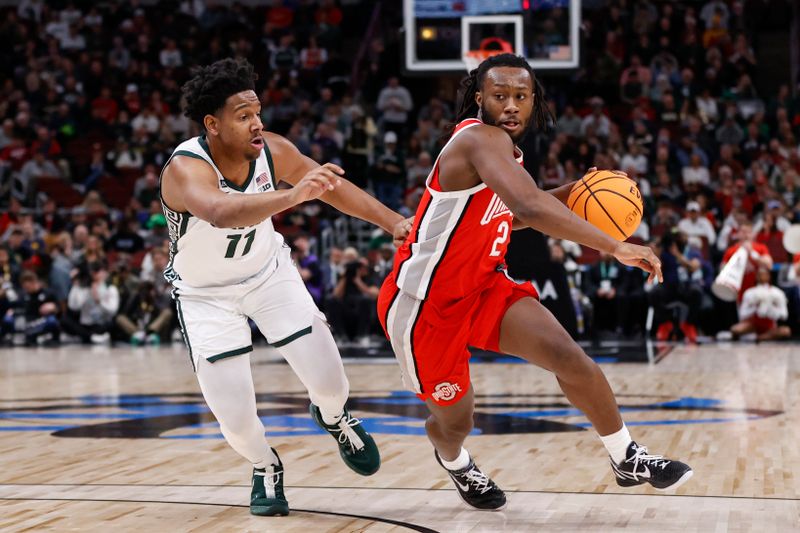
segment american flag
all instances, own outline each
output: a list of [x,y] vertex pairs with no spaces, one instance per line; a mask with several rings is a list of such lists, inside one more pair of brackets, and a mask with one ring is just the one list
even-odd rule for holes
[[261,187],[261,186],[269,183],[269,178],[267,173],[265,172],[264,172],[259,175],[256,178],[255,182],[257,187]]

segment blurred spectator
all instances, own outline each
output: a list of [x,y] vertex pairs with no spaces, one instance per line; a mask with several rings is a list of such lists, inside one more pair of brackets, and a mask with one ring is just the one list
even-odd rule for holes
[[298,66],[299,60],[298,53],[294,46],[294,36],[291,34],[285,34],[280,39],[280,45],[272,51],[270,61],[270,67],[275,70],[280,72],[285,75],[292,71]]
[[754,333],[757,341],[764,341],[788,338],[791,334],[791,329],[783,323],[788,317],[787,297],[782,290],[771,284],[771,276],[768,268],[759,268],[757,274],[757,284],[744,292],[739,310],[740,321],[730,328],[731,333],[735,340],[745,335]]
[[581,136],[586,137],[591,135],[606,138],[610,135],[611,123],[607,116],[603,112],[603,104],[602,100],[598,98],[594,98],[591,103],[591,113],[584,118],[581,124]]
[[560,133],[564,133],[573,138],[577,138],[581,136],[581,129],[582,121],[580,117],[576,114],[573,106],[567,105],[564,110],[564,111],[558,119],[557,126],[557,131]]
[[343,251],[339,248],[334,246],[329,249],[328,259],[327,262],[322,264],[320,268],[322,273],[324,288],[326,296],[330,294],[337,285],[343,270]]
[[372,180],[376,196],[382,203],[393,209],[398,209],[402,196],[402,192],[406,182],[405,161],[403,156],[398,149],[398,135],[393,131],[386,131],[383,140],[383,148],[377,156],[372,172]]
[[703,164],[700,155],[696,154],[692,154],[690,157],[690,162],[689,166],[684,167],[682,171],[682,179],[685,187],[695,185],[702,187],[706,187],[710,185],[710,177],[708,169]]
[[376,280],[381,284],[386,277],[391,273],[393,266],[395,250],[393,244],[388,242],[382,244],[379,249],[377,260],[374,266]]
[[119,290],[114,285],[107,283],[108,271],[105,265],[101,262],[94,262],[79,269],[68,297],[68,309],[77,314],[77,321],[67,314],[64,326],[66,331],[79,337],[83,343],[104,344],[110,341],[110,329],[120,304]]
[[36,346],[39,338],[44,335],[50,335],[44,345],[51,346],[56,346],[60,344],[60,338],[61,328],[57,317],[60,310],[57,298],[48,290],[44,288],[35,272],[26,270],[20,274],[19,281],[22,289],[18,299],[6,313],[3,317],[2,333],[0,339],[19,331],[24,334],[25,346]]
[[694,343],[697,339],[697,329],[704,300],[710,302],[704,296],[712,279],[708,277],[711,273],[710,265],[705,263],[697,243],[690,245],[687,235],[676,229],[665,234],[658,245],[664,278],[664,282],[652,288],[650,295],[650,300],[656,312],[657,336],[659,340],[678,340],[685,339]]
[[302,49],[300,53],[300,66],[302,70],[313,72],[318,70],[322,64],[326,62],[329,56],[326,49],[318,47],[316,37],[312,36],[309,38],[307,46]]
[[648,160],[639,144],[635,143],[630,143],[628,153],[623,156],[620,162],[620,169],[629,173],[629,175],[633,173],[627,171],[632,170],[636,175],[643,176],[647,173],[648,167]]
[[610,254],[601,254],[599,262],[591,266],[584,278],[585,282],[584,292],[590,299],[592,304],[594,321],[593,326],[595,330],[616,331],[618,324],[618,309],[622,300],[617,292],[621,284],[621,271],[619,265]]
[[348,176],[351,181],[362,188],[366,188],[369,165],[374,153],[374,140],[378,130],[372,118],[363,114],[363,111],[359,110],[353,113],[353,120],[348,133],[343,155],[343,163],[348,171]]
[[46,159],[44,154],[40,152],[36,152],[33,157],[23,165],[19,173],[19,177],[26,191],[33,190],[36,178],[49,177],[61,178],[61,174],[60,170],[53,162]]
[[739,293],[739,300],[741,301],[742,296],[746,290],[756,285],[756,269],[761,268],[772,269],[773,261],[768,249],[764,244],[754,241],[755,236],[752,223],[749,221],[744,221],[739,226],[736,236],[737,242],[729,247],[724,253],[720,269],[724,267],[733,255],[741,247],[745,248],[748,253],[748,258],[747,267],[744,275]]
[[784,207],[780,200],[773,199],[767,202],[764,211],[756,220],[753,226],[753,231],[757,234],[761,233],[767,225],[771,231],[782,233],[786,231],[791,226],[791,222],[784,214]]
[[125,253],[132,255],[144,250],[144,239],[137,233],[138,225],[138,221],[131,217],[120,220],[117,231],[106,240],[106,250]]
[[[148,135],[153,135],[159,131],[160,125],[160,120],[153,110],[150,106],[147,106],[142,109],[140,114],[139,114],[132,120],[131,125],[134,131],[141,130],[147,131]],[[117,162],[118,169],[120,166],[119,162]]]
[[384,130],[388,130],[400,135],[404,135],[409,113],[413,107],[413,102],[410,91],[406,88],[399,84],[399,79],[395,76],[389,78],[387,85],[380,92],[376,106],[382,113],[382,126]]
[[324,291],[322,271],[317,256],[310,253],[310,245],[309,238],[304,235],[298,235],[293,242],[293,259],[308,290],[317,305],[322,306]]
[[343,271],[331,296],[327,303],[327,313],[336,336],[341,340],[350,339],[365,344],[376,319],[375,302],[379,292],[379,283],[374,277],[370,270],[368,262],[365,258],[357,257],[346,262]]
[[145,281],[139,285],[137,290],[127,301],[115,318],[116,324],[125,334],[131,345],[135,346],[144,344],[157,345],[164,340],[168,340],[173,314],[170,304],[151,282]]
[[183,60],[181,52],[177,47],[176,40],[168,38],[165,41],[165,45],[159,54],[159,61],[162,67],[172,68],[183,66]]
[[407,187],[410,189],[424,188],[426,180],[432,169],[433,163],[432,159],[429,153],[425,151],[421,151],[417,158],[408,169],[407,174]]
[[686,217],[681,220],[678,224],[678,229],[688,237],[696,236],[702,238],[707,245],[714,246],[716,239],[716,232],[710,220],[702,213],[700,204],[696,201],[689,201],[686,207]]
[[134,185],[134,196],[142,206],[149,206],[154,200],[160,200],[158,182],[158,176],[156,166],[152,164],[145,165],[145,171],[144,175],[138,178]]

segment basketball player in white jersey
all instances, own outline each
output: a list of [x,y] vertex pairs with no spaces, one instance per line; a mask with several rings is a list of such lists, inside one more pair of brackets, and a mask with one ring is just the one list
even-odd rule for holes
[[[379,470],[380,456],[373,439],[345,408],[349,386],[338,351],[323,314],[317,309],[304,285],[281,235],[275,232],[270,217],[300,203],[318,198],[347,213],[378,225],[402,241],[410,225],[398,215],[343,178],[344,171],[334,164],[319,165],[299,152],[286,138],[262,131],[261,106],[254,89],[255,76],[252,65],[242,60],[225,59],[200,69],[183,88],[187,116],[201,124],[204,134],[181,143],[166,163],[160,181],[162,206],[168,221],[172,255],[164,276],[173,284],[180,325],[205,400],[220,424],[222,433],[232,448],[254,465],[250,512],[259,515],[286,515],[290,510],[283,491],[283,466],[276,452],[267,444],[264,427],[257,413],[249,354],[253,350],[248,318],[255,322],[268,341],[285,358],[309,392],[313,420],[337,439],[343,461],[355,472],[368,476]],[[292,184],[292,189],[276,190],[280,180]]]

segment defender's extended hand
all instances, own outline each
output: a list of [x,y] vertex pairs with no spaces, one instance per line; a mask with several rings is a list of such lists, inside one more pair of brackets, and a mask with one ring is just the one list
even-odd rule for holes
[[297,204],[318,198],[327,192],[331,191],[341,184],[340,176],[344,176],[344,170],[340,167],[332,163],[327,163],[308,172],[292,189],[291,194],[295,204]]
[[397,249],[403,244],[405,240],[408,236],[413,226],[414,218],[412,215],[412,217],[402,220],[395,225],[393,232],[393,243]]

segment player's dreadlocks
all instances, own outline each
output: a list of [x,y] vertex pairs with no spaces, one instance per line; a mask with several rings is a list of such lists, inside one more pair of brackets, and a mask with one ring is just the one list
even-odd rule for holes
[[533,82],[533,91],[535,95],[533,113],[533,122],[537,129],[543,129],[547,127],[548,120],[555,122],[554,114],[547,104],[544,89],[542,85],[535,75],[533,69],[524,57],[509,53],[504,53],[488,57],[477,68],[472,70],[467,77],[462,80],[459,91],[461,102],[456,120],[456,124],[465,119],[478,116],[479,107],[475,100],[475,95],[481,88],[487,72],[494,67],[510,67],[527,69]]
[[252,65],[247,60],[227,58],[218,61],[208,66],[196,68],[192,70],[193,77],[183,85],[182,92],[185,100],[184,109],[185,115],[202,126],[204,117],[209,114],[213,114],[223,107],[228,97],[246,90],[255,90],[255,82],[257,78]]

